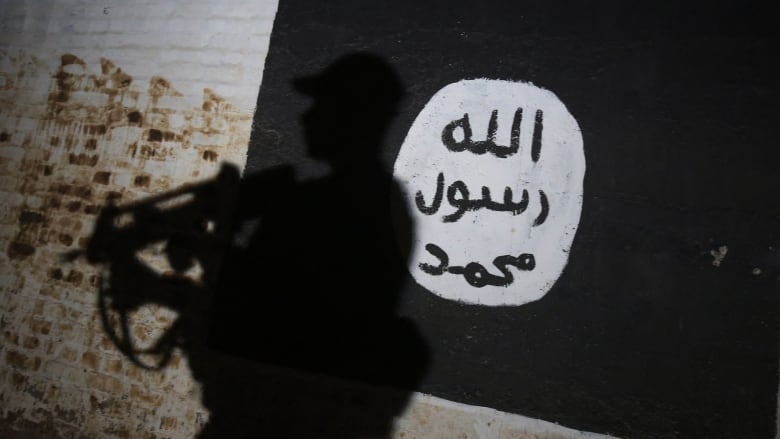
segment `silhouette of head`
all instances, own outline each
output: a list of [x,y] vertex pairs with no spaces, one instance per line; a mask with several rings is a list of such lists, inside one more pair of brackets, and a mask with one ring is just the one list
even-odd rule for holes
[[345,163],[362,160],[375,154],[388,125],[396,113],[402,94],[401,83],[393,68],[385,61],[374,55],[361,53],[343,56],[317,75],[297,79],[293,82],[297,90],[314,98],[314,104],[301,116],[310,155],[317,159]]

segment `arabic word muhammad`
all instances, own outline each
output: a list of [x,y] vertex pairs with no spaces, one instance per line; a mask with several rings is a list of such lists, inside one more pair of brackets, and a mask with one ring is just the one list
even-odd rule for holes
[[550,290],[564,270],[579,222],[582,204],[585,161],[582,137],[576,120],[553,93],[528,83],[483,79],[474,79],[449,84],[437,92],[418,115],[408,133],[394,165],[394,175],[402,186],[414,224],[414,239],[408,267],[417,282],[432,293],[451,300],[489,306],[520,305],[540,299]]

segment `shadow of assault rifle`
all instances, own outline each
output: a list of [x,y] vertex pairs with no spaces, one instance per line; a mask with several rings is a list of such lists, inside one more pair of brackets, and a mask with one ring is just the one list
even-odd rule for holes
[[[211,291],[216,282],[221,259],[230,241],[230,222],[239,185],[240,173],[234,165],[224,164],[215,178],[194,184],[188,184],[171,191],[119,206],[111,202],[101,209],[86,248],[67,253],[64,258],[69,261],[84,256],[89,263],[100,267],[97,303],[103,329],[115,347],[134,364],[146,370],[160,370],[168,364],[175,348],[187,342],[196,325],[205,326],[205,310],[211,298]],[[158,305],[175,311],[178,315],[170,326],[147,348],[139,348],[131,329],[130,314],[145,305]],[[161,246],[171,270],[161,273],[139,258],[138,253],[156,244]],[[184,273],[196,266],[200,266],[200,280],[194,279]],[[150,361],[142,361],[142,357],[157,358]]]

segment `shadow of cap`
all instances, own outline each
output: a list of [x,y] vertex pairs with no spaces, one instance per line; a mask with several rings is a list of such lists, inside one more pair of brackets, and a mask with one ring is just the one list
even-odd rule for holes
[[341,100],[347,105],[353,104],[361,107],[367,105],[375,106],[374,110],[383,110],[395,112],[398,104],[403,96],[403,91],[400,79],[391,65],[378,56],[366,53],[355,53],[340,58],[316,75],[298,78],[293,81],[295,89],[300,92],[318,99],[330,99],[335,98]]

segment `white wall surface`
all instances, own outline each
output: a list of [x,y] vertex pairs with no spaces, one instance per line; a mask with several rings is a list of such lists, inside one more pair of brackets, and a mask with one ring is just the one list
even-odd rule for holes
[[[91,233],[96,212],[108,197],[120,197],[120,204],[214,175],[223,160],[243,166],[277,2],[273,0],[220,2],[199,0],[134,1],[32,0],[0,3],[0,254],[0,416],[10,427],[37,430],[64,437],[193,437],[210,416],[200,402],[198,384],[193,380],[185,359],[178,355],[164,373],[145,372],[130,364],[106,338],[95,309],[97,269],[82,260],[64,264],[61,254],[82,247]],[[160,310],[151,310],[140,316],[139,335],[152,338],[171,316]],[[136,124],[129,115],[136,111],[143,116]]]

